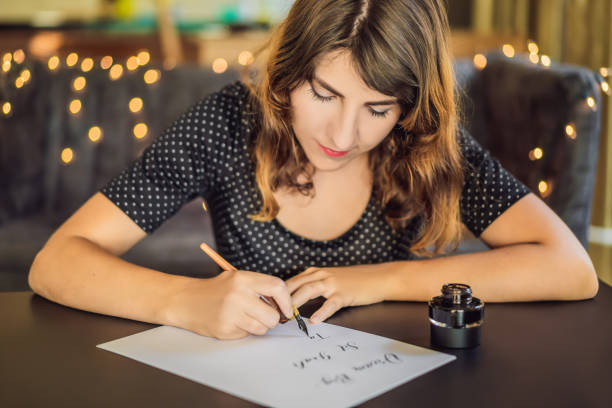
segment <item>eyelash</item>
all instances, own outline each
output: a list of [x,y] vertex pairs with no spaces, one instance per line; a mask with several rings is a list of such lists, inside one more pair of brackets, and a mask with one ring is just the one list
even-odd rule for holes
[[[314,92],[314,88],[310,88],[309,91],[315,100],[316,100],[323,103],[329,102],[335,97],[331,96],[327,97],[319,95],[315,90]],[[383,111],[385,112],[380,112],[370,109],[369,110],[370,114],[375,117],[379,118],[383,118],[387,116],[389,111],[389,110]]]

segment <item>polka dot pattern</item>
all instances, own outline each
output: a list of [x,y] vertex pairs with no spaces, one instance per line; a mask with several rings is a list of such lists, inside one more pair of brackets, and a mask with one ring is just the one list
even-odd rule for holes
[[[325,241],[316,241],[299,236],[286,229],[277,221],[262,222],[252,221],[248,216],[257,212],[263,202],[255,181],[255,165],[249,157],[249,143],[256,130],[246,86],[240,82],[236,82],[201,100],[175,121],[134,163],[106,185],[101,191],[147,233],[151,233],[189,201],[198,196],[203,196],[211,215],[218,252],[237,268],[270,274],[286,279],[312,266],[325,267],[378,263],[416,258],[409,250],[418,223],[414,221],[404,233],[397,233],[387,224],[373,192],[362,216],[352,227],[338,238]],[[508,173],[475,142],[463,129],[460,136],[462,150],[468,162],[472,165],[466,175],[467,180],[461,200],[461,211],[465,224],[477,235],[508,207],[526,193],[526,189]]]
[[519,181],[515,177],[502,167],[500,163],[470,135],[465,129],[460,128],[458,134],[458,143],[466,163],[464,173],[465,182],[460,201],[460,208],[462,220],[468,229],[477,237],[499,216],[513,204],[521,198],[530,192],[529,188]]

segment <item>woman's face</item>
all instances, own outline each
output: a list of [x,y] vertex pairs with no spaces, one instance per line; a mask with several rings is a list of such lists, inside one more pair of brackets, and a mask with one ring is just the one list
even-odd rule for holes
[[332,52],[323,56],[316,67],[313,81],[304,83],[292,91],[290,95],[293,117],[292,124],[295,133],[310,162],[320,171],[336,171],[357,158],[364,158],[366,153],[375,147],[387,136],[399,119],[401,112],[397,99],[368,88],[352,65],[351,55],[347,50]]

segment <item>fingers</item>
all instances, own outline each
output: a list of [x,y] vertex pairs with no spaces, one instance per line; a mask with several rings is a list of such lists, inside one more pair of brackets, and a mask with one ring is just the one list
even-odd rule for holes
[[289,319],[293,315],[293,310],[291,297],[286,284],[283,280],[277,277],[259,273],[252,272],[251,278],[252,282],[250,286],[257,294],[271,297],[275,300],[283,314]]
[[265,335],[269,329],[269,328],[256,319],[246,314],[237,322],[237,327],[242,330],[251,334],[256,335]]
[[272,329],[278,325],[280,319],[280,315],[278,311],[274,308],[258,298],[250,302],[248,306],[245,310],[246,315],[251,318],[256,320],[268,329]]
[[331,297],[326,300],[320,308],[312,315],[310,319],[311,323],[315,324],[323,321],[327,319],[344,306],[338,297]]
[[318,280],[306,283],[301,286],[292,294],[292,298],[293,304],[297,307],[301,306],[308,301],[316,298],[320,296],[328,297],[326,296],[329,295],[329,289],[327,284],[322,280]]
[[304,271],[292,277],[285,281],[289,292],[291,294],[302,285],[317,279],[317,278],[321,278],[322,274],[317,272],[322,272],[321,269],[314,267],[310,267]]

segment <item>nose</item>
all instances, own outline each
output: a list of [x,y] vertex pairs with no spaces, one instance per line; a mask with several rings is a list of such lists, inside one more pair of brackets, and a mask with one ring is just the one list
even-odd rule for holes
[[345,109],[337,125],[333,131],[332,139],[335,145],[331,148],[341,151],[348,150],[355,146],[358,139],[358,116],[356,110]]

